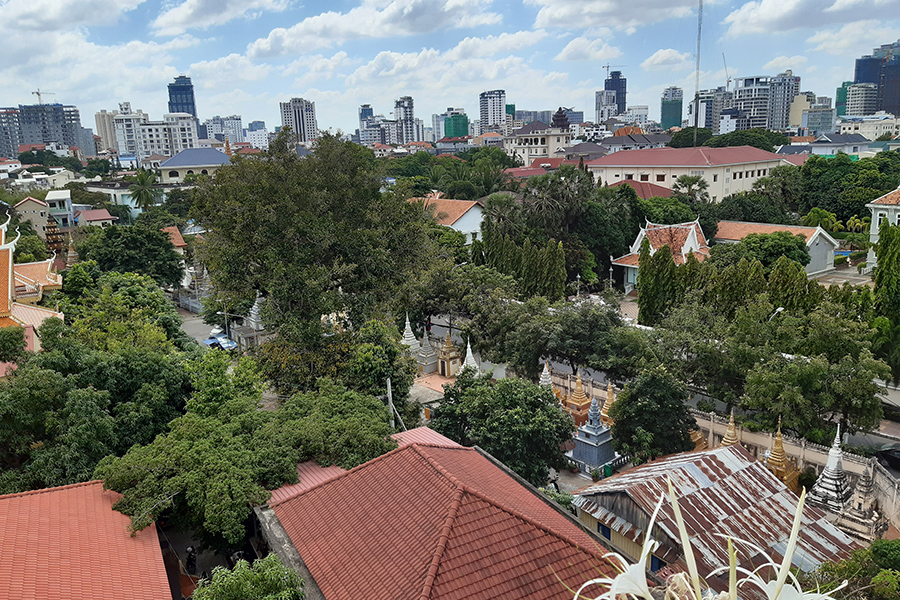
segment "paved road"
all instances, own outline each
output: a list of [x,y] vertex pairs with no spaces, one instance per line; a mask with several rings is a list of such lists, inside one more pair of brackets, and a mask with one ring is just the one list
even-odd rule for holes
[[212,326],[203,322],[202,317],[188,311],[179,308],[177,313],[182,317],[183,321],[181,328],[186,333],[201,343],[208,338]]

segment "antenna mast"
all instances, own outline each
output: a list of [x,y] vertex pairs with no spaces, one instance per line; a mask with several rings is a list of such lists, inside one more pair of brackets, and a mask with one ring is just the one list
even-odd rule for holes
[[698,24],[696,57],[695,68],[695,98],[694,102],[695,110],[693,145],[695,148],[697,145],[697,140],[699,116],[699,92],[700,70],[700,59],[701,37],[703,9],[703,0],[699,0]]

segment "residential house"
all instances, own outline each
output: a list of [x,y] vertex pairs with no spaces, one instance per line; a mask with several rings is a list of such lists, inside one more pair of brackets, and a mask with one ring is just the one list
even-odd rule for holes
[[534,121],[521,128],[513,131],[512,135],[504,138],[503,147],[507,154],[515,159],[524,166],[531,166],[536,159],[545,159],[563,155],[565,148],[571,145],[572,135],[568,128],[554,128],[540,121]]
[[230,163],[231,157],[211,148],[189,148],[182,151],[160,164],[161,183],[183,183],[187,175],[206,175],[213,176],[218,169]]
[[46,232],[48,223],[48,219],[52,219],[46,202],[31,197],[27,197],[13,207],[20,217],[21,222],[30,222],[33,228],[37,234],[42,240],[46,240]]
[[480,231],[484,206],[478,201],[462,200],[443,198],[441,192],[435,190],[423,198],[413,198],[409,200],[423,202],[427,208],[433,208],[434,214],[437,224],[451,228],[466,235],[466,243],[470,244]]
[[612,261],[613,265],[623,267],[625,271],[624,282],[627,293],[637,286],[639,255],[641,246],[644,240],[648,240],[651,256],[664,246],[668,246],[677,265],[683,264],[690,253],[700,262],[709,257],[709,247],[698,221],[677,224],[655,224],[648,221],[638,234],[627,255],[616,258]]
[[45,198],[50,213],[55,219],[59,227],[64,228],[69,227],[74,225],[74,215],[71,197],[71,191],[67,189],[65,190],[52,190],[48,192]]
[[500,133],[489,131],[477,136],[472,139],[472,145],[479,147],[485,146],[496,147],[503,147],[503,137]]
[[17,170],[22,168],[22,163],[17,159],[10,158],[8,159],[4,158],[0,158],[0,179],[4,179],[8,177],[9,173]]
[[175,249],[178,254],[183,256],[187,245],[187,244],[177,226],[170,226],[162,229],[160,231],[167,233],[171,242],[175,248]]
[[[469,600],[571,599],[572,591],[592,577],[610,577],[616,573],[599,538],[587,533],[571,514],[548,500],[480,449],[463,447],[422,428],[401,434],[414,436],[411,442],[400,440],[400,447],[347,472],[322,473],[317,479],[301,478],[300,488],[273,497],[269,505],[255,509],[269,548],[304,577],[309,600],[393,600],[399,598],[438,600],[465,598]],[[598,585],[584,590],[592,597],[606,590]]]
[[638,134],[617,135],[603,139],[600,145],[610,154],[620,151],[627,150],[633,150],[657,148],[664,148],[671,140],[671,136],[664,134],[650,134],[636,133]]
[[[0,513],[3,525],[0,529],[0,547],[5,549],[6,559],[0,562],[0,598],[27,598],[39,600],[61,599],[112,598],[134,600],[167,600],[174,597],[155,525],[131,534],[129,517],[113,508],[113,504],[122,497],[119,493],[103,489],[102,480],[0,496]],[[177,559],[173,571],[177,580]]]
[[104,228],[111,226],[118,218],[111,215],[107,209],[92,209],[90,210],[83,210],[76,213],[75,218],[75,222],[79,227],[90,226],[94,226]]
[[445,137],[438,140],[435,145],[438,151],[442,153],[454,153],[470,149],[472,146],[471,140],[473,136],[461,136],[459,137]]
[[713,202],[718,202],[726,196],[751,189],[757,180],[768,175],[773,168],[789,164],[776,154],[749,146],[719,148],[700,147],[692,148],[657,148],[641,150],[623,150],[585,163],[599,183],[610,184],[623,180],[634,180],[651,183],[671,189],[679,177],[685,175],[700,176],[707,182],[709,195]]
[[[728,571],[711,577],[713,571],[730,563],[726,537],[733,538],[739,568],[753,570],[764,562],[760,549],[780,565],[790,536],[798,498],[762,462],[755,459],[738,443],[711,449],[671,455],[601,481],[576,493],[574,504],[580,520],[619,548],[635,563],[640,556],[651,517],[661,496],[665,497],[650,535],[660,544],[650,555],[650,570],[655,571],[672,564],[675,571],[686,571],[681,539],[668,492],[670,481],[680,508],[699,572],[716,594],[728,589]],[[803,572],[811,572],[824,563],[846,559],[861,545],[831,524],[822,510],[806,505],[803,511],[800,537],[792,564]],[[745,587],[749,599],[758,597]]]
[[865,206],[872,212],[870,227],[870,246],[867,257],[867,269],[871,269],[877,266],[877,258],[875,254],[874,247],[877,243],[879,238],[879,228],[882,220],[886,220],[890,225],[898,225],[900,222],[900,187],[897,189],[881,196]]
[[840,152],[847,154],[859,154],[867,151],[870,141],[864,136],[858,133],[846,134],[837,134],[832,133],[819,136],[810,146],[812,153],[825,156],[838,154]]
[[779,232],[787,232],[793,235],[803,236],[812,261],[804,268],[808,274],[815,274],[834,269],[834,255],[839,243],[820,227],[794,226],[760,223],[733,221],[720,221],[715,238],[716,243],[737,243],[750,234],[769,234]]

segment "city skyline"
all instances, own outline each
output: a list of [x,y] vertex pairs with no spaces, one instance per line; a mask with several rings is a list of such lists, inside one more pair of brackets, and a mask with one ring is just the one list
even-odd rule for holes
[[[168,86],[179,74],[193,78],[199,120],[225,114],[241,114],[245,121],[264,120],[270,127],[280,124],[279,104],[297,96],[316,103],[319,128],[351,132],[357,127],[359,105],[370,103],[375,113],[389,116],[397,99],[409,95],[415,100],[415,115],[430,126],[432,117],[455,105],[474,117],[479,111],[479,92],[504,88],[507,102],[525,110],[546,110],[566,106],[593,116],[595,91],[603,89],[607,62],[628,80],[628,105],[649,105],[651,118],[659,120],[660,96],[669,85],[684,88],[685,106],[693,95],[696,2],[647,0],[625,3],[607,0],[583,4],[571,0],[479,3],[469,0],[367,0],[327,5],[280,0],[158,2],[137,0],[57,0],[51,3],[12,0],[0,6],[0,27],[10,51],[0,73],[6,83],[1,105],[35,104],[34,90],[45,90],[44,102],[78,106],[84,126],[93,126],[89,115],[125,102],[154,116],[167,112]],[[730,77],[773,76],[789,68],[801,78],[801,89],[832,97],[840,83],[853,78],[854,59],[900,37],[900,18],[882,19],[900,0],[837,0],[826,10],[808,0],[758,2],[721,2],[705,5],[700,89],[725,85],[724,51]]]

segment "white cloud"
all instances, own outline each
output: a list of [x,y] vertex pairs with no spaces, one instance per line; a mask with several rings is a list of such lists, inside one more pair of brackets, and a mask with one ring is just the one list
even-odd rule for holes
[[277,28],[271,31],[267,37],[258,39],[249,44],[247,54],[252,57],[271,56],[302,52],[345,42],[349,40],[397,37],[423,34],[454,28],[466,28],[484,25],[495,25],[501,21],[500,15],[483,11],[482,6],[490,3],[477,0],[363,0],[361,5],[345,13],[326,12],[305,19],[289,28]]
[[769,72],[776,71],[783,71],[789,69],[794,70],[802,68],[807,64],[808,60],[805,56],[796,55],[791,57],[785,56],[779,56],[771,60],[762,67],[763,71]]
[[181,34],[192,28],[206,29],[210,27],[222,25],[234,19],[242,17],[256,17],[263,11],[278,12],[283,11],[289,7],[291,0],[186,0],[180,4],[168,8],[157,17],[151,25],[158,35],[168,36]]
[[110,25],[116,23],[123,14],[136,8],[146,0],[10,0],[0,3],[0,22],[21,30],[38,30],[46,33],[62,30],[70,30],[74,27],[88,25]]
[[[844,23],[863,14],[883,13],[882,5],[898,5],[898,0],[835,0],[830,6],[823,8],[821,0],[751,0],[729,14],[723,22],[729,25],[728,35],[769,34],[804,29],[816,30],[826,26]],[[876,39],[875,36],[867,33],[869,39]]]
[[581,0],[525,0],[526,3],[540,7],[535,23],[535,27],[559,27],[569,29],[573,28],[610,27],[632,31],[638,26],[689,16],[697,5],[695,0],[633,0],[629,2],[623,2],[616,0],[592,0],[588,2]]
[[825,30],[817,32],[806,40],[807,44],[812,44],[815,51],[820,51],[837,56],[855,56],[868,53],[883,40],[887,41],[900,39],[900,28],[885,26],[881,21],[871,20],[863,20],[845,24],[837,30]]
[[691,54],[680,52],[674,49],[668,48],[658,50],[640,64],[641,68],[646,71],[674,71],[687,69],[691,67]]
[[601,39],[596,39],[590,40],[584,37],[578,37],[570,41],[566,46],[555,58],[555,60],[564,61],[583,61],[587,60],[598,61],[604,61],[622,56],[622,52],[616,46],[610,46]]
[[201,61],[190,65],[189,73],[196,81],[195,85],[209,88],[222,81],[258,81],[266,78],[272,70],[271,66],[264,64],[255,64],[246,57],[238,54],[232,54],[210,61]]
[[545,30],[535,30],[533,31],[521,31],[514,33],[503,33],[498,36],[474,37],[467,37],[460,41],[454,48],[449,51],[449,58],[460,59],[482,56],[492,56],[496,54],[520,50],[538,43],[547,37]]

